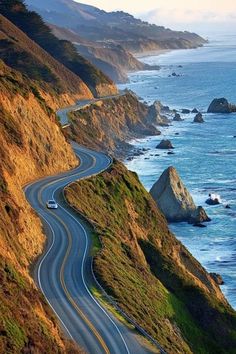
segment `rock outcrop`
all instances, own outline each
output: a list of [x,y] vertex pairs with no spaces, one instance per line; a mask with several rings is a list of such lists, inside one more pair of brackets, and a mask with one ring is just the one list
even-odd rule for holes
[[147,118],[150,123],[161,126],[168,126],[170,121],[164,114],[167,113],[171,112],[170,109],[167,111],[166,107],[164,107],[160,101],[155,101],[149,108],[148,117],[149,118]]
[[194,118],[193,122],[196,123],[204,123],[204,121],[202,113],[199,112],[199,114],[198,112]]
[[209,219],[204,211],[201,207],[197,208],[190,194],[187,189],[182,182],[175,168],[171,166],[164,171],[158,180],[153,186],[150,191],[150,193],[157,204],[169,222],[180,222],[185,221],[198,224],[205,221],[209,221]]
[[166,150],[170,149],[174,149],[174,148],[170,140],[163,140],[155,147],[158,149],[168,149]]
[[123,158],[127,156],[127,154],[133,147],[125,141],[135,138],[140,138],[145,136],[158,135],[162,133],[154,126],[156,125],[149,115],[148,116],[149,107],[137,100],[136,96],[129,92],[119,97],[112,98],[102,101],[98,101],[92,105],[83,108],[77,111],[71,112],[69,115],[71,119],[71,125],[67,129],[67,133],[69,138],[78,142],[78,143],[97,150],[102,150]]
[[208,108],[207,112],[210,113],[229,113],[236,112],[236,105],[229,103],[227,99],[225,98],[217,98],[213,100]]

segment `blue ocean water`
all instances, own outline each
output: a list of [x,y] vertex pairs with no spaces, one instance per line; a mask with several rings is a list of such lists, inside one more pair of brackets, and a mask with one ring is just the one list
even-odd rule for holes
[[[205,124],[192,124],[194,114],[182,115],[185,120],[181,122],[173,122],[170,127],[162,128],[162,136],[150,137],[132,142],[136,146],[150,148],[144,155],[126,163],[129,169],[136,171],[148,191],[166,167],[172,165],[176,167],[183,181],[191,193],[197,205],[203,205],[212,219],[205,229],[193,227],[185,223],[171,224],[170,227],[178,238],[203,265],[210,272],[220,273],[223,277],[226,284],[221,287],[231,305],[236,309],[236,137],[236,114],[224,115],[206,113],[207,108],[214,97],[226,97],[230,101],[236,103],[236,35],[227,35],[212,40],[202,48],[191,50],[179,50],[166,53],[161,55],[142,58],[144,62],[151,64],[160,64],[162,67],[160,71],[152,71],[138,72],[130,74],[130,84],[121,85],[121,88],[127,87],[135,92],[145,100],[150,103],[158,99],[164,104],[177,109],[187,108],[191,109],[196,108],[204,112]],[[175,148],[175,155],[169,155],[164,151],[156,150],[155,146],[165,137],[171,140]],[[211,207],[206,205],[205,201],[209,193],[219,193],[224,204]],[[180,77],[169,77],[174,71]],[[231,209],[226,209],[225,204],[230,204]]]

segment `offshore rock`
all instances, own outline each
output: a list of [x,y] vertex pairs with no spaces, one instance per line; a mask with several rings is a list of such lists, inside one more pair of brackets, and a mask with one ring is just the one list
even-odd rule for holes
[[236,112],[236,105],[229,103],[227,99],[225,98],[221,98],[217,99],[217,98],[213,100],[208,108],[208,113],[229,113]]
[[173,121],[182,121],[185,119],[182,119],[179,113],[175,113],[175,115],[173,119]]
[[170,140],[162,140],[156,147],[156,148],[161,149],[168,149],[166,150],[170,149],[174,149],[174,148]]
[[209,219],[205,213],[204,215],[201,207],[197,208],[190,194],[187,189],[182,182],[175,168],[171,166],[166,169],[162,174],[158,180],[153,186],[150,191],[150,193],[158,206],[165,216],[169,222],[180,222],[185,221],[195,223],[206,221],[209,221]]
[[195,117],[193,122],[196,123],[204,123],[203,115],[199,112],[200,113],[197,113]]
[[219,195],[215,194],[209,194],[209,198],[206,200],[206,204],[213,206],[211,205],[217,205],[221,204],[221,200]]

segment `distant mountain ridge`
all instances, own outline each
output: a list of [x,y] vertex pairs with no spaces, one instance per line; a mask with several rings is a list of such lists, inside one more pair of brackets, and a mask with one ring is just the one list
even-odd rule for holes
[[133,56],[136,53],[142,53],[164,49],[195,48],[204,44],[206,41],[195,33],[175,31],[140,20],[129,14],[122,11],[107,12],[98,8],[71,0],[25,0],[30,9],[39,13],[47,23],[48,22],[53,32],[59,39],[68,40],[74,43],[79,54],[83,56],[95,66],[106,74],[109,78],[118,83],[126,82],[128,79],[127,72],[141,70],[146,70],[159,69],[144,64]]
[[87,5],[70,0],[25,0],[32,10],[37,10],[45,20],[56,25],[72,29],[85,38],[95,41],[111,41],[117,43],[123,44],[125,48],[129,49],[132,51],[145,50],[145,42],[148,50],[148,42],[150,40],[154,49],[165,48],[191,48],[199,46],[206,42],[203,38],[194,33],[177,31],[173,31],[162,26],[158,26],[138,19],[131,15],[122,11],[108,12],[101,10],[93,6]]

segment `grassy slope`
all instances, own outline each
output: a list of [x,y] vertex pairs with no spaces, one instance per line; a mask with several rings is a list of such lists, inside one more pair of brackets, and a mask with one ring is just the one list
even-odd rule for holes
[[142,186],[134,173],[128,172],[122,164],[115,162],[111,169],[96,177],[73,184],[66,189],[66,196],[70,203],[96,224],[96,231],[102,242],[103,248],[95,258],[95,271],[100,281],[106,289],[114,298],[123,310],[133,318],[165,347],[168,353],[199,353],[203,354],[230,353],[235,353],[236,341],[236,314],[227,303],[218,287],[202,267],[170,232],[165,219],[158,209],[150,196]]

